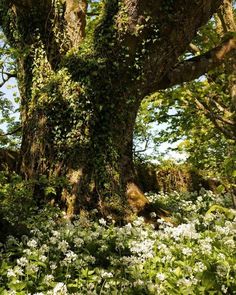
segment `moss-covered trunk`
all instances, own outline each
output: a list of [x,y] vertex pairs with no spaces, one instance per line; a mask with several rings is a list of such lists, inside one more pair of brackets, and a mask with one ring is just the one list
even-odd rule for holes
[[[113,214],[122,218],[130,209],[127,200],[126,190],[134,180],[132,157],[132,143],[133,131],[138,105],[132,98],[127,102],[125,95],[110,84],[115,73],[110,64],[103,63],[99,65],[84,64],[82,73],[77,70],[73,77],[65,66],[59,70],[52,69],[49,62],[43,46],[38,43],[28,56],[19,61],[19,71],[21,75],[19,79],[22,99],[21,114],[23,133],[21,152],[22,162],[21,171],[25,178],[39,180],[45,175],[49,180],[58,177],[64,177],[68,182],[68,187],[59,192],[61,196],[59,202],[64,204],[70,216],[82,209],[92,209],[96,208],[104,215]],[[37,187],[37,198],[43,198],[43,192]],[[83,61],[79,59],[73,62],[79,66]]]

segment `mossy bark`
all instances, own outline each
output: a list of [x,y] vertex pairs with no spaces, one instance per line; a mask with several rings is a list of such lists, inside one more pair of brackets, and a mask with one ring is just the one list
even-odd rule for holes
[[[49,180],[56,177],[65,177],[68,182],[68,186],[58,193],[62,195],[58,200],[66,210],[68,215],[72,216],[82,209],[89,210],[97,208],[103,216],[111,214],[121,219],[130,214],[130,205],[127,198],[127,188],[135,179],[132,158],[132,143],[133,131],[138,105],[137,101],[131,99],[128,103],[125,97],[115,85],[111,88],[111,79],[115,76],[115,71],[110,64],[92,65],[78,59],[76,63],[83,63],[83,72],[77,71],[71,74],[67,67],[56,69],[52,69],[41,40],[37,40],[37,44],[33,46],[29,54],[25,57],[19,60],[19,82],[22,100],[21,108],[22,130],[23,135],[21,151],[21,172],[26,178],[40,180],[41,176],[46,176]],[[37,192],[38,198],[43,198],[43,192],[37,185]],[[66,64],[75,63],[67,57]]]

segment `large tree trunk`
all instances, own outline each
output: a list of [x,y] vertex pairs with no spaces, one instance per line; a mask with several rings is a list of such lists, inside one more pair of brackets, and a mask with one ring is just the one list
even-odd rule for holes
[[132,212],[139,213],[148,202],[136,185],[132,160],[132,138],[136,115],[141,101],[146,95],[172,82],[167,74],[178,61],[178,57],[183,53],[194,36],[198,27],[206,22],[222,1],[217,0],[184,1],[172,1],[166,6],[164,1],[152,0],[148,2],[141,0],[104,1],[103,13],[94,32],[89,51],[83,43],[84,48],[78,48],[83,42],[85,33],[87,1],[59,0],[55,1],[45,0],[41,1],[23,0],[3,0],[0,7],[0,14],[5,16],[1,21],[6,35],[11,45],[18,50],[18,78],[21,97],[21,115],[23,136],[21,154],[22,161],[21,170],[26,178],[40,179],[44,174],[49,178],[58,177],[66,177],[70,185],[62,191],[69,216],[82,209],[98,208],[103,215],[113,214],[122,218]]
[[[20,68],[25,77],[31,76],[28,69],[29,62],[33,63],[31,69],[34,73],[34,82],[30,81],[30,85],[24,82],[22,92],[27,102],[22,104],[22,113],[23,137],[21,153],[22,157],[22,172],[26,178],[39,179],[41,175],[46,175],[50,178],[66,176],[71,187],[62,191],[62,198],[66,201],[68,215],[76,213],[82,208],[88,209],[97,208],[105,215],[115,213],[120,216],[129,210],[125,193],[127,185],[134,180],[132,157],[132,144],[133,128],[138,107],[137,103],[126,104],[124,99],[114,86],[113,90],[109,84],[110,71],[107,65],[103,66],[101,72],[93,73],[93,77],[88,77],[90,86],[82,82],[75,82],[67,71],[53,71],[47,62],[47,57],[41,52],[40,60],[29,59],[21,61],[22,65],[27,64],[27,68]],[[30,97],[26,96],[31,89],[36,89],[35,93],[31,93]],[[108,80],[104,79],[104,74],[107,70]],[[40,77],[48,71],[47,77]],[[113,100],[116,94],[120,99]],[[33,68],[35,63],[38,68]]]

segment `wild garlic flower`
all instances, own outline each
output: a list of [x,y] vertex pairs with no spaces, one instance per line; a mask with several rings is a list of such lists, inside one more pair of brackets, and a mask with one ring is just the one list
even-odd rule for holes
[[57,238],[53,236],[51,238],[50,236],[49,242],[54,245],[58,242]]
[[17,266],[15,266],[14,270],[15,274],[19,276],[23,276],[24,274],[23,269],[21,267]]
[[194,268],[193,267],[194,272],[199,273],[200,273],[206,270],[208,268],[201,262],[196,262]]
[[166,279],[166,275],[162,273],[157,273],[156,278],[161,281],[164,281]]
[[8,269],[7,272],[7,277],[11,278],[12,277],[16,277],[16,274],[13,269]]
[[100,218],[99,221],[99,223],[103,226],[107,225],[106,224],[106,220],[104,218]]
[[40,254],[39,259],[41,262],[45,262],[47,260],[47,256],[43,255],[41,255]]
[[191,256],[193,252],[192,249],[188,248],[184,248],[183,247],[182,252],[185,256]]
[[193,239],[197,239],[199,238],[199,234],[196,232],[195,225],[192,223],[184,223],[186,224],[181,224],[175,228],[171,228],[169,227],[164,229],[165,232],[169,234],[177,241],[178,241],[183,238]]
[[54,280],[54,276],[52,275],[46,275],[44,278],[44,282],[46,285],[50,285]]
[[32,239],[27,242],[27,246],[31,248],[36,248],[38,244],[36,240],[34,239]]
[[228,288],[224,285],[221,286],[221,291],[225,294],[227,294]]
[[101,273],[101,277],[105,279],[108,278],[112,278],[113,276],[114,275],[110,272],[109,272],[102,270]]
[[64,295],[68,294],[66,285],[64,283],[60,282],[54,287],[53,291],[53,295]]
[[30,273],[34,274],[38,272],[39,268],[38,266],[34,264],[29,264],[31,265],[27,265],[26,270],[29,274]]
[[47,244],[43,244],[40,249],[40,252],[43,253],[50,251],[49,250],[49,246]]
[[70,263],[76,260],[78,256],[77,254],[70,250],[65,253],[66,258],[65,256],[64,261]]
[[27,258],[26,257],[22,257],[18,259],[17,260],[17,264],[22,267],[26,266],[28,263],[29,262]]
[[59,242],[58,245],[58,249],[62,251],[64,254],[66,252],[69,246],[68,242],[64,240],[63,240]]
[[81,247],[84,243],[84,240],[78,237],[76,237],[75,239],[74,237],[74,242],[77,247]]
[[55,270],[57,267],[58,266],[54,263],[50,263],[50,268],[51,270]]

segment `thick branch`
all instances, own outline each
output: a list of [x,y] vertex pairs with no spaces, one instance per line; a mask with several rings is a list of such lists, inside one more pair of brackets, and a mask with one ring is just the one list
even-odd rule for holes
[[218,66],[224,62],[224,60],[231,52],[236,50],[236,38],[230,38],[222,43],[222,44],[203,54],[182,62],[178,64],[167,73],[160,82],[157,87],[157,89],[164,89],[184,82],[188,82],[193,80],[197,78]]
[[[144,0],[123,0],[123,6],[118,14],[117,21],[117,25],[119,42],[127,49],[127,59],[122,61],[122,65],[129,66],[135,64],[137,70],[137,74],[142,73],[141,77],[132,82],[133,88],[137,90],[138,94],[142,97],[156,91],[160,81],[173,66],[177,63],[178,59],[186,50],[200,27],[206,23],[222,4],[223,0],[219,0],[183,1],[179,0],[173,1],[168,1],[168,5],[165,1],[152,0],[148,1]],[[115,52],[120,52],[118,47]],[[122,17],[125,13],[126,18]]]
[[24,49],[33,45],[37,47],[43,45],[46,51],[48,59],[54,68],[57,66],[63,56],[72,48],[78,48],[85,35],[86,16],[87,6],[87,0],[82,0],[78,1],[72,0],[62,0],[61,2],[57,1],[45,0],[38,1],[32,0],[14,0],[10,1],[6,0],[1,7],[1,14],[6,16],[2,24],[3,30],[11,46]]

